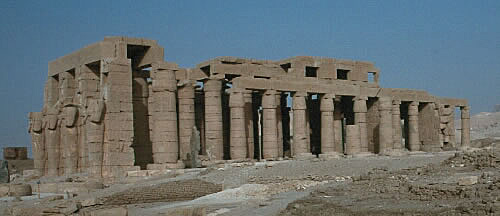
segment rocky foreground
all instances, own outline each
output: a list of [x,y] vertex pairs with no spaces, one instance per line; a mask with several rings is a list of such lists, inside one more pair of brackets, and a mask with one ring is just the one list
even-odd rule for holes
[[318,158],[306,160],[289,160],[260,162],[250,161],[239,161],[215,163],[200,169],[172,170],[130,173],[128,177],[110,182],[97,181],[82,175],[38,179],[27,176],[18,179],[10,186],[0,185],[0,196],[2,192],[11,195],[0,198],[0,215],[187,215],[384,215],[499,215],[500,179],[500,145],[498,140],[491,138],[473,141],[474,150],[431,153],[417,152],[395,157],[369,155],[360,157],[323,160]]
[[452,157],[438,164],[431,164],[421,167],[391,171],[386,168],[377,168],[364,175],[354,178],[352,182],[342,185],[328,185],[316,190],[306,197],[291,203],[279,215],[412,215],[500,215],[500,145],[496,145],[480,150],[465,152],[458,152]]

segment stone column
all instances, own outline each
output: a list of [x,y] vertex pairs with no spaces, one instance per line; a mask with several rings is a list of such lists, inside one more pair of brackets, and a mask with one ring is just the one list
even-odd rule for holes
[[393,100],[392,103],[392,119],[393,139],[393,149],[398,150],[403,150],[402,137],[401,119],[400,112],[400,107],[401,101],[397,100]]
[[61,128],[62,132],[62,142],[65,146],[63,154],[64,162],[64,173],[67,175],[77,172],[78,158],[78,131],[76,125],[77,118],[78,114],[78,108],[70,105],[63,108],[63,113],[64,119],[63,124]]
[[380,97],[379,100],[379,115],[380,119],[379,130],[379,154],[386,154],[393,149],[393,145],[394,138],[393,135],[393,124],[391,111],[392,109],[392,103],[390,98],[386,97]]
[[294,155],[291,156],[295,157],[310,156],[312,155],[310,151],[309,145],[307,142],[307,136],[309,136],[309,131],[307,131],[306,113],[307,111],[306,100],[307,94],[303,92],[298,92],[294,94],[293,99],[293,145]]
[[[177,115],[176,100],[176,95],[177,85],[175,75],[175,65],[170,65],[154,64],[152,72],[153,86],[153,111],[152,116],[154,121],[153,130],[152,148],[154,164],[172,164],[178,162],[178,155],[179,151],[178,140]],[[148,165],[148,169],[153,169],[152,165]]]
[[321,155],[336,154],[335,147],[335,141],[334,118],[334,102],[335,94],[325,94],[321,96],[320,106],[321,118]]
[[360,143],[361,147],[360,151],[364,153],[369,152],[368,147],[368,142],[367,121],[367,107],[366,103],[367,99],[366,97],[355,97],[354,102],[353,113],[354,111],[355,124],[359,125],[360,132],[359,135]]
[[178,100],[179,114],[178,112],[179,120],[179,154],[181,160],[186,160],[193,157],[191,149],[191,137],[193,133],[192,131],[195,124],[195,85],[192,81],[188,81],[178,88]]
[[359,126],[360,125],[346,125],[346,139],[345,150],[345,154],[350,155],[352,155],[357,154],[361,152],[361,146],[359,136],[360,131]]
[[210,79],[205,81],[204,87],[205,95],[205,133],[206,151],[208,156],[210,160],[223,160],[223,131],[222,108],[222,99],[221,95],[222,87],[222,81],[220,80]]
[[408,108],[408,122],[409,132],[408,136],[409,142],[409,150],[412,151],[420,151],[420,144],[418,126],[418,108],[419,102],[415,101],[411,102]]
[[334,106],[335,104],[334,115],[334,129],[335,147],[335,151],[340,154],[344,154],[343,145],[343,130],[342,125],[343,119],[340,101],[341,97],[342,96],[339,96],[335,98]]
[[243,95],[243,91],[240,89],[231,89],[229,101],[230,113],[230,156],[232,160],[245,159],[247,156],[247,140],[246,136],[245,113],[245,104]]
[[40,112],[30,112],[29,115],[30,123],[29,128],[29,132],[32,138],[32,149],[34,161],[34,167],[36,171],[38,176],[43,176],[45,173],[45,151],[46,153],[43,131],[43,114]]
[[254,157],[254,135],[253,110],[252,95],[252,91],[250,90],[243,90],[243,95],[245,106],[244,105],[245,121],[246,130],[247,144],[247,158],[253,159]]
[[264,159],[274,158],[278,158],[278,132],[277,127],[276,100],[276,96],[277,92],[274,90],[266,90],[263,95],[262,99],[263,119],[263,155]]
[[[277,92],[275,101],[276,103],[276,110],[277,130],[277,134],[278,138],[277,139],[278,157],[283,157],[283,132],[282,119],[281,104],[282,100],[282,96],[280,92]],[[285,99],[287,98],[285,97],[284,97]]]
[[461,108],[461,144],[462,148],[466,148],[470,146],[470,110],[469,106],[464,106],[459,108]]

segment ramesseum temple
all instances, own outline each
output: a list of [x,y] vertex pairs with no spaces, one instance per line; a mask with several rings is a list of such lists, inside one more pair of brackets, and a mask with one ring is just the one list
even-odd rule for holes
[[[330,158],[376,154],[397,155],[406,152],[422,151],[433,152],[453,148],[468,147],[470,137],[469,108],[466,100],[433,96],[424,91],[392,88],[380,88],[379,83],[380,71],[370,62],[314,57],[294,57],[277,61],[247,59],[232,57],[219,57],[199,64],[193,68],[180,68],[174,63],[164,61],[163,48],[153,40],[122,37],[109,37],[50,62],[44,93],[44,104],[41,112],[29,113],[35,168],[39,175],[56,176],[87,172],[91,177],[106,178],[125,176],[127,171],[198,167],[203,163],[218,162],[222,160],[279,160],[283,158]],[[455,137],[455,108],[461,108],[461,137]]]

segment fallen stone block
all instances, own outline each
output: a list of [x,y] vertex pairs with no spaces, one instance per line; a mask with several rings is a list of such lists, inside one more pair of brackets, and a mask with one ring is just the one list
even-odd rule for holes
[[459,178],[458,183],[460,186],[464,186],[473,185],[478,183],[478,176],[465,176],[467,177],[463,177]]
[[90,197],[85,199],[84,199],[80,201],[80,205],[83,207],[87,207],[92,206],[104,204],[101,201],[94,197]]
[[117,207],[113,208],[105,209],[101,209],[94,211],[90,212],[90,216],[111,216],[109,215],[118,216],[126,216],[128,215],[128,211],[126,208],[122,207]]
[[157,176],[164,175],[173,174],[175,173],[171,170],[170,170],[164,169],[166,170],[147,170],[148,177],[149,176]]
[[206,208],[204,207],[182,207],[180,208],[170,209],[166,211],[161,213],[160,215],[177,216],[205,216],[206,214]]
[[15,197],[19,196],[31,196],[32,194],[32,189],[30,185],[28,184],[10,184],[9,187],[9,196]]
[[138,171],[128,171],[127,174],[128,177],[144,177],[148,176],[148,170],[140,170]]
[[0,197],[8,196],[9,190],[10,190],[9,185],[10,184],[1,184],[0,187]]

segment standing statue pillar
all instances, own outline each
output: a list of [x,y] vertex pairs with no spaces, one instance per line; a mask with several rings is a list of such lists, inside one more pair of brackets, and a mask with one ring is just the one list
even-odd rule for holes
[[408,122],[409,132],[408,136],[409,142],[409,150],[412,151],[420,151],[420,142],[419,138],[418,117],[418,110],[419,102],[414,101],[412,102],[411,102],[408,108]]
[[104,100],[88,99],[88,104],[85,128],[86,135],[86,139],[88,147],[88,171],[90,176],[97,177],[102,177],[103,156],[104,134],[104,120],[105,104]]
[[230,155],[231,159],[235,160],[244,159],[247,157],[247,140],[246,136],[245,113],[245,105],[243,93],[242,89],[231,89],[230,94],[229,102],[230,112]]
[[276,96],[277,92],[274,90],[266,90],[263,95],[262,99],[263,119],[263,155],[264,159],[277,158],[278,156],[278,134],[277,127],[276,100]]
[[64,162],[64,173],[67,175],[72,174],[77,172],[78,164],[78,130],[76,126],[76,122],[78,117],[78,109],[75,105],[69,104],[63,108],[63,117],[64,115],[63,125],[61,125],[62,143],[64,146],[63,150],[64,150],[63,154]]
[[307,119],[306,115],[307,109],[306,101],[307,93],[303,92],[296,92],[293,97],[293,148],[293,152],[295,154],[291,156],[299,158],[302,157],[308,157],[312,156],[309,146],[308,141],[309,132],[307,128]]
[[393,124],[391,111],[392,109],[392,102],[390,98],[386,97],[380,97],[379,100],[379,119],[380,123],[379,126],[379,154],[388,154],[392,149],[394,145],[393,143],[394,139],[393,134]]
[[58,103],[54,106],[48,108],[45,118],[46,123],[46,127],[45,132],[47,154],[48,158],[47,163],[47,174],[50,176],[59,176],[60,150],[60,133],[58,129]]
[[245,105],[244,107],[245,119],[245,123],[247,142],[247,158],[253,159],[254,157],[254,133],[253,112],[252,91],[250,90],[243,90],[243,96]]
[[46,153],[44,136],[43,131],[43,114],[40,112],[30,112],[29,115],[30,122],[29,127],[29,132],[32,138],[32,149],[34,161],[34,167],[36,171],[38,176],[43,176],[45,173],[45,162],[46,160],[45,155]]
[[396,150],[403,150],[402,137],[401,119],[400,112],[400,107],[401,101],[397,100],[393,100],[392,103],[392,119],[393,139],[393,149]]
[[355,97],[354,102],[353,113],[354,111],[355,124],[359,125],[360,133],[359,131],[360,147],[360,152],[365,153],[369,152],[368,147],[368,139],[367,118],[367,107],[366,103],[367,99],[366,97]]
[[335,148],[335,144],[334,113],[334,104],[335,94],[325,94],[321,96],[320,106],[321,118],[321,152],[320,157],[325,156],[333,155],[337,155]]
[[205,81],[204,87],[205,99],[205,139],[206,151],[208,156],[210,160],[223,160],[223,130],[222,107],[222,99],[221,95],[222,87],[222,81],[220,80],[210,79]]
[[461,144],[462,148],[466,148],[470,146],[470,110],[469,106],[464,106],[459,108],[461,108]]

